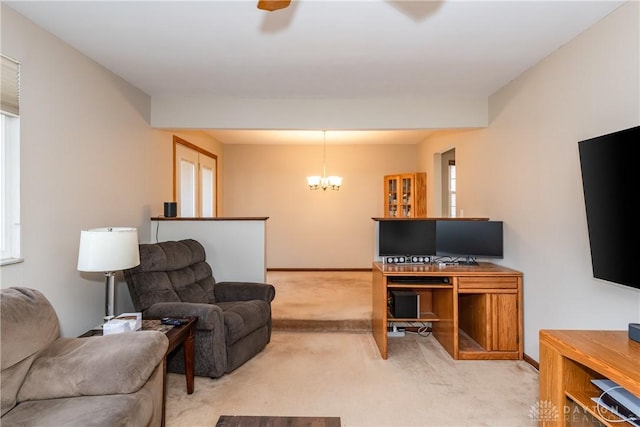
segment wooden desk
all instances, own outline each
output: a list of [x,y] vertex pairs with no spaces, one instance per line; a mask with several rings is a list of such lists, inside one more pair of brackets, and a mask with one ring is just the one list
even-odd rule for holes
[[630,427],[631,423],[621,422],[610,413],[605,414],[615,421],[607,421],[600,416],[591,397],[599,396],[601,391],[591,383],[591,379],[606,378],[616,383],[634,395],[640,397],[640,344],[628,338],[628,331],[550,330],[541,330],[539,334],[540,346],[540,365],[539,398],[550,410],[541,413],[538,420],[540,426],[557,426],[574,425],[579,421],[581,425],[597,425],[597,421],[607,426],[619,426]]
[[[387,327],[390,322],[431,322],[434,336],[454,359],[523,359],[522,273],[502,266],[482,262],[477,265],[399,264],[386,264],[375,262],[373,268],[372,325],[373,335],[383,359],[388,358],[388,346]],[[417,318],[393,318],[387,307],[390,290],[411,290],[420,296],[420,312]],[[399,283],[410,277],[414,283]]]

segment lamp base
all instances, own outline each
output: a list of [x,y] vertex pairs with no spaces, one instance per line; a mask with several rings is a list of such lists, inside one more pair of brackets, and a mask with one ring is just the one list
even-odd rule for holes
[[115,287],[114,283],[115,279],[115,272],[106,272],[105,275],[106,279],[105,288],[105,315],[104,317],[105,323],[115,317],[114,311],[115,299]]

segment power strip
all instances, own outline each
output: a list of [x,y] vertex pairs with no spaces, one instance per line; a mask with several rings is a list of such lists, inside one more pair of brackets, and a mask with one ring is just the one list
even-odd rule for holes
[[393,330],[388,331],[387,334],[388,337],[404,337],[405,335],[405,331],[403,330],[398,330],[397,326],[395,324],[393,327]]

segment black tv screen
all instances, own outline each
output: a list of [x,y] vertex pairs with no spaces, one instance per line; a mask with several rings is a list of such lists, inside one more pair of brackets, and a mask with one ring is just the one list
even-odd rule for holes
[[379,230],[378,239],[380,256],[397,256],[416,255],[428,256],[435,255],[436,227],[436,220],[384,220],[379,222]]
[[442,220],[437,222],[436,231],[436,255],[441,256],[483,258],[503,258],[503,221],[467,220]]
[[632,206],[640,185],[638,159],[634,154],[634,146],[639,147],[640,135],[640,126],[623,130],[578,142],[588,234],[593,274],[595,278],[640,289],[640,270],[635,264],[633,256],[637,247],[637,237],[640,233],[637,216]]

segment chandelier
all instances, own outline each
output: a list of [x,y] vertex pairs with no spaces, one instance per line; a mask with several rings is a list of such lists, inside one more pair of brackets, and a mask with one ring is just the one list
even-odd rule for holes
[[321,188],[322,190],[326,191],[327,188],[331,188],[333,190],[339,190],[342,183],[342,176],[326,176],[326,130],[323,130],[323,176],[308,176],[306,179],[310,190],[317,190]]

